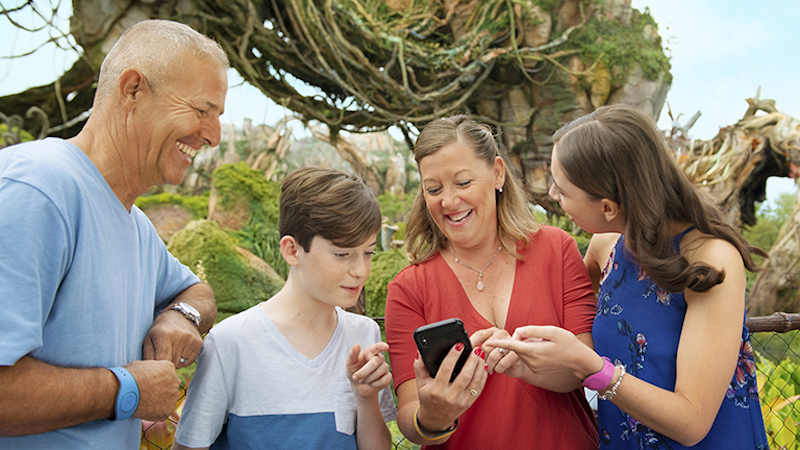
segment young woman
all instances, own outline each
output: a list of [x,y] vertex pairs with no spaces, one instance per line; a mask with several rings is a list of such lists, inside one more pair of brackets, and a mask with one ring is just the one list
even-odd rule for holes
[[598,391],[600,449],[678,449],[687,447],[707,449],[768,449],[759,402],[749,330],[744,326],[745,294],[745,270],[755,270],[750,254],[764,252],[749,245],[740,233],[724,222],[721,211],[701,197],[677,167],[652,119],[634,109],[620,105],[603,107],[555,132],[551,168],[554,182],[550,192],[575,223],[594,235],[584,260],[598,294],[597,314],[593,327],[594,352],[560,327],[519,327],[510,339],[490,340],[485,345],[511,349],[536,373],[568,369],[587,386]]

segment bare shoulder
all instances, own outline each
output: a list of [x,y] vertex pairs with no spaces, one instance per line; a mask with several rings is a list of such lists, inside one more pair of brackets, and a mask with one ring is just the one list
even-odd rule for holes
[[603,233],[593,235],[591,239],[583,260],[590,277],[595,293],[599,292],[602,271],[606,264],[614,247],[620,236],[618,233]]
[[720,270],[737,270],[744,267],[744,263],[738,249],[731,243],[723,239],[705,234],[697,230],[693,230],[682,239],[680,244],[681,254],[685,256],[690,264],[698,263],[705,264]]
[[593,235],[591,239],[584,258],[584,262],[599,265],[604,265],[621,235],[617,233],[602,233]]

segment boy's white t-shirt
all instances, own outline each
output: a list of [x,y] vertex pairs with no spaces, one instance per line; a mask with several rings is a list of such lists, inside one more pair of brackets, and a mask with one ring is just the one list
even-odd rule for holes
[[[381,340],[379,326],[371,319],[336,308],[337,325],[329,344],[316,358],[310,359],[298,352],[284,337],[260,307],[257,305],[223,321],[212,329],[206,338],[198,360],[197,370],[188,388],[187,397],[176,431],[176,442],[187,447],[210,447],[216,449],[244,449],[253,448],[286,449],[355,449],[356,401],[346,374],[346,361],[349,350],[357,343],[364,348]],[[389,386],[379,393],[379,403],[385,421],[396,420],[396,411],[390,390]]]

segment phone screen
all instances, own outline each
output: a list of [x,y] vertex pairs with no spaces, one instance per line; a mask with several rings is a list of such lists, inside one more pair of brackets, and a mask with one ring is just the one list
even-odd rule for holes
[[427,369],[431,377],[435,377],[441,363],[453,346],[459,342],[463,343],[465,348],[455,366],[450,381],[454,380],[467,360],[472,349],[471,343],[461,320],[453,318],[423,326],[414,331],[414,339]]

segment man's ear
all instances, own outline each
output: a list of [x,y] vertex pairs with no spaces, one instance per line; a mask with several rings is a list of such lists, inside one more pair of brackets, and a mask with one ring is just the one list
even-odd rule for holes
[[619,217],[621,212],[618,203],[608,199],[600,199],[601,205],[601,210],[607,222],[610,223]]
[[119,91],[120,99],[126,110],[131,111],[135,108],[136,104],[141,100],[141,96],[144,90],[148,88],[146,78],[139,69],[133,68],[129,68],[122,73],[119,78]]
[[281,254],[284,259],[290,266],[294,266],[298,264],[298,254],[303,250],[302,248],[293,236],[287,235],[282,237],[280,241],[280,248]]

